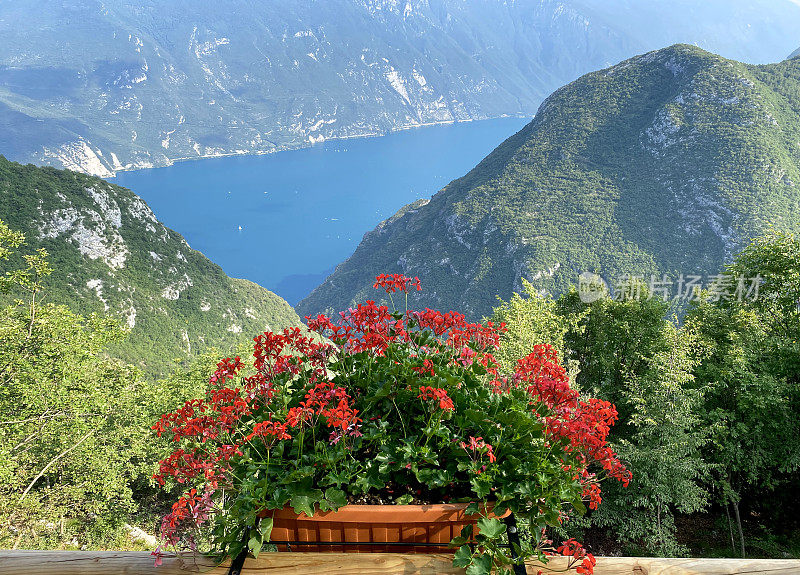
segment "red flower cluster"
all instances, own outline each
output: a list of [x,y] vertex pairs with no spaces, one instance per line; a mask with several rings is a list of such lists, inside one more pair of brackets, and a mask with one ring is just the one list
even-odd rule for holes
[[436,336],[443,337],[450,347],[458,349],[471,343],[476,344],[479,350],[496,349],[499,345],[500,334],[505,330],[505,323],[497,327],[490,321],[485,324],[478,324],[466,322],[464,315],[453,311],[444,313],[428,308],[421,312],[409,311],[409,316],[416,321],[421,328],[431,330]]
[[445,389],[430,387],[432,386],[422,386],[419,388],[420,392],[418,398],[424,401],[427,400],[435,400],[439,402],[439,406],[442,410],[449,411],[453,411],[455,407],[453,401],[448,395]]
[[266,332],[254,338],[254,367],[260,372],[266,371],[272,374],[287,372],[298,373],[298,362],[307,361],[311,367],[323,368],[334,347],[329,344],[319,342],[303,334],[302,330],[297,327],[285,328],[282,333]]
[[521,384],[525,384],[528,392],[532,398],[542,402],[551,410],[552,414],[546,417],[546,429],[549,436],[554,439],[563,439],[569,442],[569,449],[576,453],[587,465],[592,462],[598,462],[609,475],[617,479],[627,486],[630,480],[630,473],[619,460],[616,454],[607,444],[607,438],[611,428],[618,417],[615,407],[608,402],[596,399],[585,401],[579,400],[578,392],[570,388],[569,379],[564,368],[557,363],[557,352],[548,345],[536,345],[532,353],[519,361],[515,375]]
[[431,360],[426,358],[421,366],[411,368],[420,375],[430,375],[431,377],[435,376],[434,364]]
[[290,409],[287,416],[287,422],[294,427],[320,416],[324,418],[328,427],[344,430],[357,430],[362,419],[356,417],[359,412],[351,407],[351,399],[344,388],[338,387],[332,382],[319,383],[305,395],[305,400],[297,407]]
[[587,553],[581,544],[574,539],[569,539],[561,544],[556,550],[557,554],[572,558],[568,567],[570,569],[579,561],[582,563],[576,569],[576,574],[585,574],[589,575],[593,574],[596,560],[591,553]]
[[260,437],[266,444],[268,438],[272,438],[269,443],[276,440],[282,440],[291,439],[291,437],[286,431],[288,424],[268,420],[266,421],[260,422],[255,425],[251,434],[246,437],[246,441],[251,441],[256,437]]
[[[162,519],[161,531],[163,543],[174,546],[179,545],[181,532],[185,530],[187,523],[197,528],[206,523],[213,508],[213,503],[211,497],[214,489],[206,489],[201,495],[196,488],[192,488],[172,505],[171,512]],[[160,544],[151,554],[155,559],[155,566],[161,565],[164,554]],[[196,549],[194,541],[190,535],[189,542],[190,549]]]
[[421,291],[421,286],[419,277],[409,278],[401,274],[382,274],[377,276],[373,287],[377,289],[381,288],[385,289],[386,293],[393,293],[397,291],[407,292],[409,287],[416,287],[417,291]]
[[[472,454],[481,456],[485,455],[490,463],[496,462],[496,457],[493,450],[493,446],[483,441],[482,437],[477,438],[470,436],[469,439],[469,443],[461,442],[459,444],[461,448],[469,453],[472,452]],[[476,472],[480,473],[485,470],[485,466]]]
[[391,343],[395,341],[407,341],[408,336],[405,324],[402,320],[396,320],[389,311],[387,306],[379,306],[373,300],[369,300],[364,304],[360,304],[356,307],[340,313],[340,323],[336,324],[327,316],[321,314],[314,318],[306,317],[309,329],[327,337],[341,346],[341,350],[347,353],[357,353],[365,351],[382,355]]
[[582,494],[582,498],[589,501],[589,505],[590,509],[597,509],[599,505],[602,501],[601,492],[600,486],[596,483],[589,483],[585,485],[584,490]]
[[178,483],[184,483],[188,480],[200,476],[204,476],[211,470],[213,470],[216,462],[213,458],[209,458],[204,455],[199,454],[197,448],[187,452],[182,449],[177,449],[172,453],[159,463],[159,472],[153,476],[160,485],[164,486],[166,477],[174,477]]
[[578,392],[570,388],[569,379],[565,370],[558,362],[557,351],[548,345],[535,345],[532,353],[518,361],[517,368],[515,375],[521,383],[525,384],[529,394],[555,412],[561,414],[576,407],[578,396]]
[[212,385],[223,386],[229,379],[233,379],[242,367],[242,364],[239,356],[237,356],[233,359],[229,358],[225,359],[217,365],[217,370],[211,377],[209,381]]

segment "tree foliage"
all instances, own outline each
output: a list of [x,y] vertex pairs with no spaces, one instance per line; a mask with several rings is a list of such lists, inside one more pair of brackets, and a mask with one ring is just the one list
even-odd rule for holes
[[765,510],[773,515],[771,529],[790,520],[791,508],[786,494],[799,485],[796,476],[800,455],[800,243],[794,235],[771,230],[754,240],[715,281],[730,288],[728,297],[714,297],[714,290],[707,292],[691,308],[682,323],[670,316],[671,304],[648,293],[645,285],[621,291],[639,297],[603,298],[585,304],[574,289],[555,301],[540,296],[527,284],[525,296],[517,295],[497,308],[495,318],[507,322],[505,361],[510,361],[528,345],[550,337],[574,363],[578,388],[616,404],[621,417],[609,438],[634,475],[629,489],[619,490],[610,485],[601,508],[575,524],[582,528],[598,527],[612,530],[618,541],[640,552],[668,555],[688,552],[678,541],[675,514],[702,511],[715,502],[728,511],[737,530],[736,553],[746,554],[742,505],[756,515]]
[[[105,356],[104,347],[126,335],[115,321],[95,315],[83,318],[63,306],[46,303],[41,282],[51,272],[44,250],[23,256],[27,265],[4,274],[1,286],[14,297],[14,302],[0,309],[0,510],[0,545],[7,547],[29,546],[46,547],[62,544],[79,534],[81,543],[96,544],[135,510],[134,490],[147,486],[158,447],[146,433],[153,416],[154,389],[146,386],[137,370]],[[12,231],[0,221],[0,257],[6,259],[24,243],[24,235]]]
[[739,502],[763,498],[764,494],[798,485],[792,475],[800,465],[800,334],[800,242],[794,235],[771,230],[754,240],[736,259],[719,280],[733,284],[739,278],[762,277],[758,293],[739,298],[704,299],[691,310],[686,323],[697,331],[707,352],[696,370],[697,381],[707,389],[702,422],[711,432],[711,442],[706,451],[706,457],[715,467],[715,489],[722,504],[733,508],[739,534],[739,544],[742,555],[746,553]]

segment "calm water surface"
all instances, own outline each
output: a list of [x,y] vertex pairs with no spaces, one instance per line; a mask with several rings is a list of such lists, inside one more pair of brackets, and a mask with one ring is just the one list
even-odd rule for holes
[[527,119],[509,118],[414,129],[380,137],[326,142],[307,149],[260,156],[240,156],[181,162],[169,167],[120,173],[113,181],[130,189],[146,200],[161,221],[184,236],[190,245],[221,266],[229,276],[249,279],[281,295],[294,305],[322,281],[336,265],[351,255],[365,233],[404,205],[420,198],[428,198],[450,181],[465,174],[502,141],[526,125]]

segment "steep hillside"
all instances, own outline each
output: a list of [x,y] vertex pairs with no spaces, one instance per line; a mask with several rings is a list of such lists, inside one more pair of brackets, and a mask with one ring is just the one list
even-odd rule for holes
[[452,182],[431,199],[408,206],[367,234],[351,258],[345,262],[296,309],[303,315],[331,307],[340,308],[374,293],[370,280],[376,273],[397,272],[420,276],[425,290],[418,301],[421,305],[460,309],[474,316],[489,313],[498,295],[507,299],[525,277],[539,287],[558,293],[577,280],[581,271],[598,271],[611,281],[624,274],[712,275],[751,237],[770,224],[798,232],[800,225],[800,59],[761,66],[741,64],[684,44],[629,59],[608,69],[589,74],[555,92],[542,105],[533,121],[495,150],[467,175]]
[[800,56],[800,48],[799,48],[787,57],[790,59],[798,56]]
[[371,135],[428,123],[532,114],[548,93],[585,73],[642,52],[678,42],[695,43],[725,55],[752,62],[778,61],[794,47],[795,30],[800,29],[800,6],[791,0],[666,0],[599,2],[592,0],[406,0],[302,0],[203,2],[192,0],[85,1],[19,0],[0,3],[0,152],[13,160],[53,165],[105,176],[119,170],[166,164],[178,159],[244,153],[261,153],[311,144],[322,139]]
[[84,314],[98,312],[116,316],[132,330],[127,340],[112,349],[116,355],[155,374],[173,369],[173,358],[185,359],[213,345],[227,351],[260,331],[299,324],[299,318],[283,299],[251,282],[227,277],[221,268],[190,247],[179,234],[163,226],[144,202],[130,191],[96,178],[68,171],[13,163],[0,156],[0,220],[26,235],[26,252],[43,246],[50,255],[49,260],[54,270],[46,292],[48,301],[63,303]]

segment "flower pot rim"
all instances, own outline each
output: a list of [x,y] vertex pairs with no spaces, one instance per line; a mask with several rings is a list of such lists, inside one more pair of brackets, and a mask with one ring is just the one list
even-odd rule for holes
[[[305,513],[297,514],[291,506],[287,506],[281,509],[262,511],[259,516],[282,520],[347,523],[370,523],[393,524],[449,522],[456,521],[473,521],[478,518],[478,514],[466,514],[465,512],[470,503],[450,503],[444,504],[409,505],[381,504],[372,505],[350,504],[341,507],[336,511],[321,512],[317,510],[312,517],[307,517]],[[490,503],[485,506],[490,516],[495,516],[490,512],[494,505]],[[507,510],[500,518],[508,516],[511,512]]]

